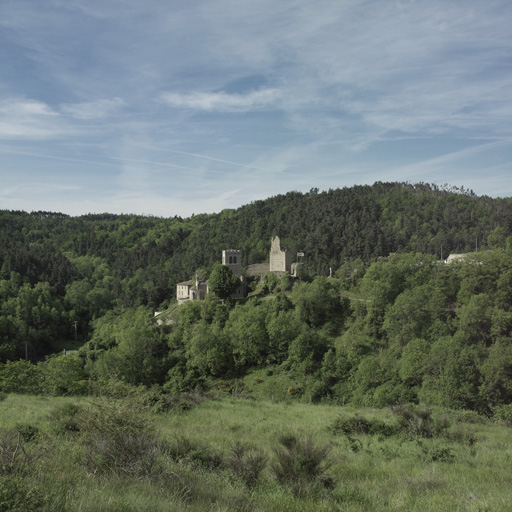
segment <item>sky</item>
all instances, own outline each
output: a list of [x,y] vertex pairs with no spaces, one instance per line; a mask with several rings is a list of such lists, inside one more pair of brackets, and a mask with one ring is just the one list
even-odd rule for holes
[[512,197],[512,1],[504,0],[127,0],[0,0],[0,209],[61,212],[71,215],[106,212],[143,214],[167,217],[217,212],[290,191],[326,190],[385,181],[425,182],[466,187],[481,196]]

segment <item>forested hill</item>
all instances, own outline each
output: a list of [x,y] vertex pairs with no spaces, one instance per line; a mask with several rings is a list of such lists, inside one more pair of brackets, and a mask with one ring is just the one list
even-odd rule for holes
[[348,259],[360,258],[366,261],[395,252],[421,252],[446,257],[452,252],[471,251],[486,245],[488,235],[499,226],[502,236],[510,236],[512,229],[512,199],[494,199],[461,189],[424,184],[379,183],[369,186],[357,186],[320,192],[314,189],[308,193],[290,192],[212,215],[200,214],[187,219],[105,214],[84,216],[73,218],[60,213],[0,211],[0,279],[7,279],[13,271],[32,284],[47,282],[61,295],[68,284],[86,278],[93,285],[106,278],[117,300],[124,306],[149,305],[156,308],[172,296],[177,282],[189,278],[198,268],[207,272],[225,247],[242,249],[245,264],[266,261],[272,235],[280,235],[282,246],[294,253],[304,251],[306,264],[316,274],[327,274],[330,266],[335,269]]
[[[452,252],[474,251],[475,247],[507,248],[509,255],[512,244],[512,200],[476,196],[465,190],[441,188],[424,184],[377,183],[372,186],[360,186],[324,192],[313,190],[306,194],[292,192],[212,215],[199,215],[186,219],[103,214],[73,218],[61,213],[0,211],[0,362],[23,357],[25,342],[29,342],[31,360],[37,360],[56,349],[54,342],[78,337],[78,341],[88,341],[92,333],[99,338],[102,323],[116,325],[116,315],[130,319],[141,305],[146,312],[167,308],[175,295],[176,283],[190,278],[197,269],[204,277],[208,276],[214,262],[219,262],[222,249],[235,248],[242,250],[246,264],[266,261],[272,235],[280,235],[283,248],[305,253],[304,261],[314,274],[327,275],[330,266],[341,281],[340,290],[355,287],[364,275],[367,282],[374,280],[370,265],[377,257],[397,253],[421,252],[413,262],[433,261]],[[508,267],[504,268],[505,277],[492,285],[507,289]],[[452,291],[445,296],[446,303],[454,305],[457,293]],[[109,333],[101,342],[107,346],[115,343]],[[384,305],[376,323],[377,332],[385,310]],[[395,297],[390,295],[382,304],[391,305]],[[401,289],[394,284],[391,288],[398,294]]]

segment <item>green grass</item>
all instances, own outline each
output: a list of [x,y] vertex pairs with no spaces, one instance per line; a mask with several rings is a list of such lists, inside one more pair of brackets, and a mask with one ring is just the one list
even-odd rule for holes
[[[135,478],[127,474],[96,474],[82,463],[84,446],[79,433],[58,435],[55,426],[58,411],[66,404],[77,404],[85,411],[94,398],[55,398],[9,395],[0,404],[0,432],[29,424],[38,430],[38,437],[24,445],[27,452],[35,457],[29,466],[21,464],[14,474],[0,474],[0,478],[18,482],[26,492],[32,491],[47,500],[38,510],[94,512],[109,511],[339,511],[509,511],[512,500],[512,450],[510,428],[484,420],[473,422],[464,421],[464,415],[448,411],[450,425],[443,436],[421,439],[405,435],[341,433],[329,428],[340,418],[364,417],[371,423],[397,424],[390,410],[360,409],[284,401],[261,401],[231,398],[204,401],[190,410],[157,414],[146,411],[145,416],[154,426],[160,451],[157,468],[148,476]],[[237,441],[275,461],[278,439],[283,435],[292,435],[302,440],[311,435],[316,445],[329,445],[332,466],[328,471],[335,485],[295,495],[287,485],[278,483],[269,464],[263,471],[257,484],[249,489],[226,463]]]

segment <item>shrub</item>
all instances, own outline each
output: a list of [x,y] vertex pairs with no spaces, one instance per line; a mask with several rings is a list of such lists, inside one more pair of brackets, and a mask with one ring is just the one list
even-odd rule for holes
[[455,455],[451,447],[444,443],[437,440],[427,440],[429,441],[418,440],[417,442],[423,453],[424,458],[428,462],[445,462],[450,463],[455,460]]
[[357,415],[353,417],[346,417],[342,416],[338,417],[328,429],[333,435],[370,434],[375,435],[379,434],[388,437],[394,435],[400,430],[396,425],[390,425],[378,420],[370,420]]
[[0,391],[7,393],[18,393],[37,394],[41,393],[41,383],[42,371],[40,365],[35,365],[26,361],[21,360],[17,361],[8,361],[4,364],[0,364]]
[[54,430],[57,434],[62,434],[75,433],[80,431],[80,413],[82,409],[78,404],[72,403],[67,403],[57,408],[52,412],[51,419]]
[[457,424],[445,434],[447,438],[455,442],[469,446],[471,446],[477,442],[477,438],[474,432],[470,430],[464,425]]
[[204,395],[197,392],[186,393],[177,395],[165,394],[161,394],[148,402],[148,400],[145,400],[154,412],[160,413],[167,412],[171,410],[176,411],[186,411],[190,410],[200,403],[205,399]]
[[155,465],[159,449],[156,437],[152,427],[136,404],[128,400],[121,403],[99,401],[92,404],[90,408],[78,413],[79,427],[85,447],[84,463],[95,474],[110,473],[127,474],[138,478],[146,476],[150,473]]
[[26,443],[39,440],[41,436],[39,429],[35,426],[30,424],[18,424],[16,427],[17,432],[20,434],[22,441]]
[[279,438],[280,446],[275,448],[275,452],[276,460],[271,466],[274,473],[279,483],[289,485],[294,495],[299,496],[306,494],[320,485],[327,487],[332,486],[333,482],[332,478],[326,473],[332,465],[328,458],[330,451],[329,445],[318,445],[314,443],[312,435],[310,435],[305,439],[299,439],[292,435],[284,435]]
[[453,421],[461,423],[481,424],[485,424],[489,422],[488,418],[485,417],[479,414],[475,411],[469,410],[452,410],[449,414]]
[[0,477],[0,512],[28,512],[46,510],[51,510],[57,512],[57,510],[64,510],[63,506],[58,501],[51,491],[45,491],[37,487],[28,487],[26,483],[18,476],[11,475],[6,477]]
[[449,421],[446,415],[436,418],[433,417],[432,412],[427,406],[400,405],[391,408],[392,413],[394,414],[403,430],[409,435],[413,437],[431,438],[440,434],[449,427]]
[[500,421],[505,423],[508,427],[512,427],[512,404],[503,405],[497,406],[493,408],[494,418],[496,421]]
[[0,433],[0,475],[18,474],[23,473],[31,468],[34,461],[41,455],[41,451],[33,448],[28,450],[27,443],[34,431],[29,432],[21,428],[8,430]]
[[248,450],[244,443],[238,442],[233,447],[231,451],[231,456],[227,461],[229,466],[234,473],[240,477],[247,487],[252,488],[258,481],[261,473],[265,468],[267,464],[267,457],[263,454],[252,450]]
[[223,464],[223,459],[221,455],[213,451],[209,447],[202,443],[184,436],[177,436],[173,442],[166,445],[165,450],[168,456],[175,461],[180,461],[192,464],[194,466],[212,470],[217,468]]

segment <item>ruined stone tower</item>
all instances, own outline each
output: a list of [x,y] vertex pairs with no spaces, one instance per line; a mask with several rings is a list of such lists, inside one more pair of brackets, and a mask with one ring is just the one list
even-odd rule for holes
[[270,254],[270,272],[278,273],[291,272],[291,258],[289,250],[281,250],[279,237],[275,235],[272,239]]

